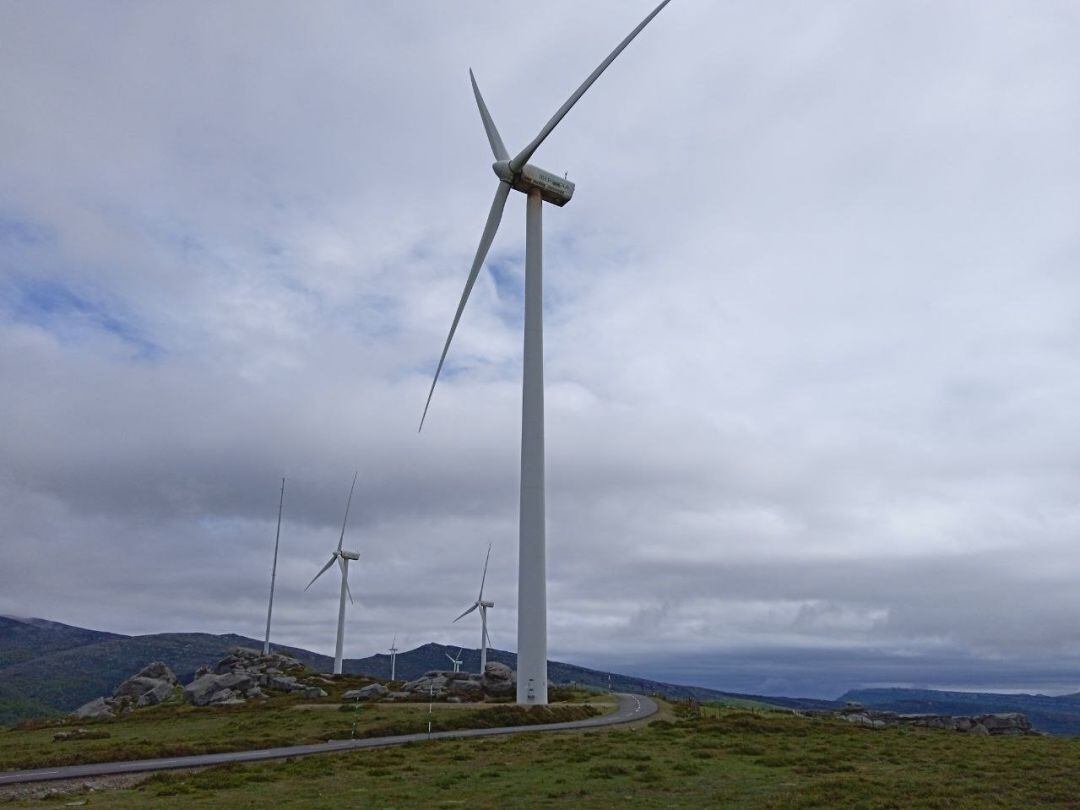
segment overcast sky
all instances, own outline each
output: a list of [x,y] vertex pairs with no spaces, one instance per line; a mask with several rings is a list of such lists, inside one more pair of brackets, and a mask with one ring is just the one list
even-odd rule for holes
[[[1080,298],[1080,9],[1075,2],[673,2],[612,66],[532,159],[578,184],[570,205],[544,209],[550,657],[728,689],[834,696],[852,686],[886,684],[1080,691]],[[433,640],[477,646],[479,622],[448,623],[475,598],[485,549],[494,542],[488,590],[494,645],[515,649],[524,199],[516,193],[468,307],[422,434],[415,427],[497,181],[466,73],[471,65],[511,152],[525,144],[602,57],[650,10],[650,2],[213,3],[1,2],[0,11],[0,611],[127,633],[182,631],[262,633],[281,475],[288,476],[275,617],[276,639],[327,653],[333,648],[337,585],[333,575],[302,591],[335,546],[351,474],[360,471],[346,545],[359,551],[345,645],[348,657]]]

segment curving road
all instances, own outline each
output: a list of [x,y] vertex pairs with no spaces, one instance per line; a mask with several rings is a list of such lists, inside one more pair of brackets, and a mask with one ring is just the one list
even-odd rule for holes
[[579,721],[512,727],[434,732],[340,741],[265,749],[179,757],[100,763],[0,773],[0,785],[196,767],[202,767],[237,762],[259,761],[372,748],[380,748],[433,739],[464,738],[579,729],[624,724],[646,718],[656,713],[658,709],[654,701],[645,696],[617,693],[618,707],[615,712]]

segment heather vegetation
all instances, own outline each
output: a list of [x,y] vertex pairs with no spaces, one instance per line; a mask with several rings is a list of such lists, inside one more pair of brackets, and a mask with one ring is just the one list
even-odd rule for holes
[[719,708],[698,716],[665,708],[664,719],[649,724],[589,732],[562,732],[508,737],[425,742],[400,747],[248,765],[232,765],[195,772],[160,773],[133,787],[86,797],[94,807],[257,807],[336,808],[344,803],[378,807],[661,807],[866,808],[921,807],[926,808],[1076,806],[1076,775],[1080,770],[1080,741],[1045,736],[981,737],[924,729],[865,730],[831,718],[804,718],[784,712]]
[[[136,711],[115,720],[60,720],[29,722],[9,731],[0,731],[0,771],[136,759],[179,756],[274,747],[347,739],[427,732],[429,719],[432,731],[538,724],[585,719],[614,705],[579,691],[560,695],[570,701],[534,711],[503,703],[480,705],[434,703],[430,715],[428,703],[378,704],[341,704],[339,694],[368,680],[357,675],[336,679],[327,698],[311,700],[298,695],[279,695],[257,704],[200,708],[176,701]],[[53,738],[78,727],[96,732],[93,736],[62,743]]]

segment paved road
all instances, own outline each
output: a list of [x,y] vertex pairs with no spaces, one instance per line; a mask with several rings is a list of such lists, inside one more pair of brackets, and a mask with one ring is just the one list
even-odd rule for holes
[[236,762],[258,761],[371,748],[379,748],[432,739],[463,738],[578,729],[627,723],[648,717],[657,712],[657,705],[648,697],[629,694],[617,694],[618,706],[616,712],[579,721],[499,728],[434,732],[430,736],[425,733],[340,741],[256,750],[178,757],[91,764],[0,773],[0,785],[162,770],[208,766]]

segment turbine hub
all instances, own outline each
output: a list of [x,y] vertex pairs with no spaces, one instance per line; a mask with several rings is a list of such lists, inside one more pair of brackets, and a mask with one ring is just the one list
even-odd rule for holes
[[514,174],[509,165],[509,160],[501,160],[492,164],[493,171],[500,180],[512,184],[514,180]]

